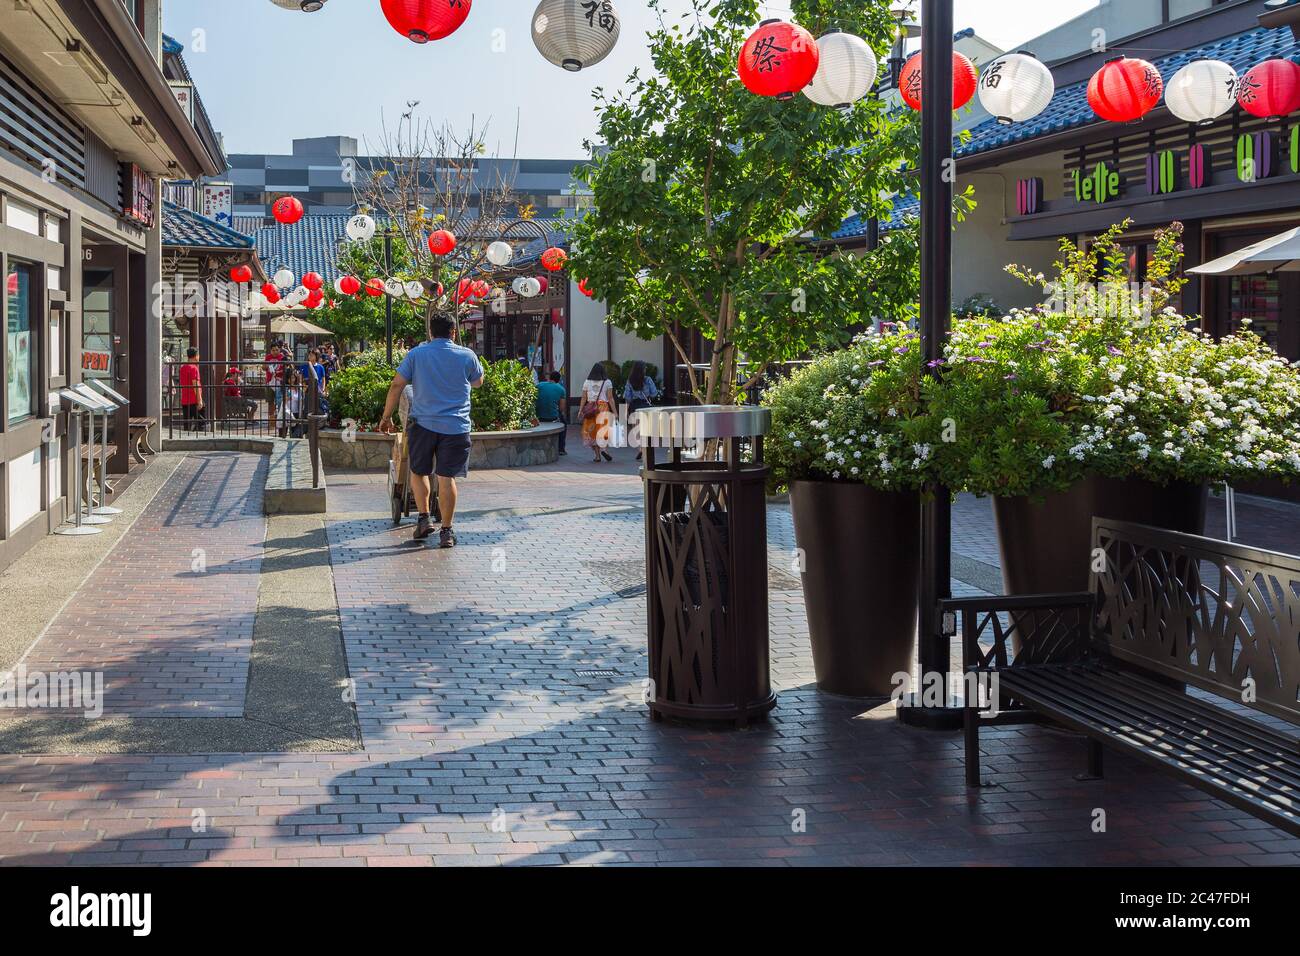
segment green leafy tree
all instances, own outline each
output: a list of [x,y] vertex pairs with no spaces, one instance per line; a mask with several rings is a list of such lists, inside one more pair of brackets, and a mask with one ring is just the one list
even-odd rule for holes
[[[331,292],[313,320],[346,341],[383,342],[385,334],[385,296],[372,296],[363,290],[358,296],[340,296]],[[377,237],[366,243],[349,243],[341,251],[338,262],[339,272],[355,277],[364,284],[372,276],[384,277],[382,271],[376,271],[376,264],[384,262],[383,238]],[[394,337],[398,340],[424,341],[425,336],[425,309],[422,304],[403,298],[393,302]],[[393,238],[393,276],[405,279],[415,279],[415,265],[403,236]]]
[[[650,36],[654,76],[633,73],[623,93],[596,92],[602,145],[587,172],[595,208],[573,226],[572,271],[609,304],[612,324],[647,339],[667,334],[683,364],[690,365],[683,335],[695,329],[710,343],[707,375],[691,374],[691,389],[701,402],[730,404],[738,401],[737,364],[748,360],[750,376],[762,374],[768,365],[848,342],[850,326],[879,318],[906,322],[916,313],[919,284],[919,237],[916,229],[893,230],[876,250],[857,257],[823,242],[852,214],[888,218],[895,195],[906,193],[918,158],[919,125],[913,112],[892,110],[874,93],[843,111],[817,106],[801,95],[786,103],[751,94],[739,81],[736,65],[742,43],[762,17],[758,0],[691,0],[691,11],[671,21],[660,0],[647,0],[660,22]],[[792,0],[795,21],[817,35],[836,27],[864,36],[883,63],[895,33],[885,0]]]

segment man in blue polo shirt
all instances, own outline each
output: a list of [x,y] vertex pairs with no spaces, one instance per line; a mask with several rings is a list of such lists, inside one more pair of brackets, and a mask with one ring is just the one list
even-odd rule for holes
[[456,478],[466,476],[471,443],[471,389],[483,385],[483,369],[473,351],[450,342],[452,322],[439,316],[432,321],[433,339],[411,350],[399,367],[389,391],[379,429],[387,434],[393,431],[392,416],[407,384],[414,386],[409,421],[405,423],[413,493],[420,513],[413,538],[421,541],[431,535],[429,477],[436,472],[442,527],[440,533],[441,548],[453,548],[456,544],[453,523],[457,500]]

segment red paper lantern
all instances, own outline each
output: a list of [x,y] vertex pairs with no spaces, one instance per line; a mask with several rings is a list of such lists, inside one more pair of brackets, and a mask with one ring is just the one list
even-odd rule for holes
[[549,289],[549,279],[544,276],[537,276],[537,280],[540,286],[539,295],[546,295]]
[[1087,97],[1090,106],[1101,119],[1119,123],[1135,122],[1151,111],[1160,101],[1163,91],[1163,81],[1160,73],[1151,63],[1140,59],[1121,57],[1108,62],[1094,75],[1089,83]]
[[343,294],[350,295],[357,295],[361,290],[362,286],[359,280],[352,276],[348,275],[342,277],[340,281],[340,289]]
[[441,39],[453,33],[464,23],[470,12],[472,0],[381,0],[381,7],[387,19],[394,29],[414,42],[421,44]]
[[252,281],[253,275],[252,269],[247,265],[242,265],[232,268],[230,274],[231,281],[237,284],[246,284]]
[[756,95],[773,97],[786,102],[811,82],[817,71],[820,61],[820,49],[812,35],[802,27],[780,20],[764,20],[749,37],[741,49],[738,64],[739,75],[746,88]]
[[[960,109],[969,103],[974,96],[978,85],[978,72],[972,62],[964,54],[953,52],[953,93],[952,106],[954,110]],[[902,98],[913,110],[921,111],[923,101],[923,54],[919,52],[911,57],[904,66],[900,76],[899,88]]]
[[303,300],[303,304],[308,308],[315,308],[320,305],[324,298],[323,293],[319,290],[312,290],[305,300]]
[[484,280],[476,280],[472,283],[471,290],[472,296],[476,298],[486,298],[492,289],[489,283]]
[[278,298],[278,289],[273,282],[267,282],[261,286],[260,292],[267,298],[270,299],[274,293]]
[[308,272],[302,276],[301,281],[302,285],[311,291],[321,290],[323,284],[323,279],[318,273],[312,272]]
[[457,246],[457,241],[454,235],[446,230],[437,230],[430,235],[428,241],[429,250],[436,256],[445,256],[452,252]]
[[6,281],[6,289],[9,296],[17,296],[19,289],[19,281],[18,274],[15,272],[8,275]]
[[551,247],[542,253],[540,261],[542,265],[547,271],[554,272],[558,272],[564,268],[568,258],[566,253],[561,249],[557,247]]
[[286,225],[291,225],[301,220],[304,214],[304,208],[302,204],[295,196],[284,196],[274,202],[272,209],[272,213],[277,222]]
[[366,284],[366,293],[372,297],[377,297],[385,294],[385,285],[384,280],[377,278],[372,278]]
[[578,283],[579,291],[588,298],[592,298],[594,294],[588,284],[588,280],[584,279]]
[[1300,65],[1288,60],[1274,59],[1259,64],[1246,73],[1239,83],[1238,92],[1238,102],[1244,110],[1257,117],[1274,120],[1300,109]]

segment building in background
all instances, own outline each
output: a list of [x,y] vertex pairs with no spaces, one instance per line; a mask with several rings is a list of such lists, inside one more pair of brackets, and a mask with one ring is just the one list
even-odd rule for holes
[[[391,162],[381,157],[359,155],[357,140],[344,135],[293,140],[292,154],[230,154],[228,179],[232,185],[234,213],[239,227],[248,231],[271,221],[271,204],[283,195],[293,195],[302,202],[308,215],[345,216],[356,213],[353,186],[369,177],[373,171],[393,168]],[[519,206],[534,206],[538,218],[552,218],[584,207],[589,195],[574,174],[587,160],[483,159],[475,161],[475,183],[490,190],[506,183],[514,190]]]
[[151,294],[161,278],[161,180],[218,175],[224,170],[165,74],[159,0],[26,0],[4,3],[0,33],[0,241],[0,305],[6,317],[6,333],[0,343],[6,386],[0,394],[0,569],[69,517],[72,451],[68,446],[69,417],[60,408],[57,389],[98,376],[131,400],[111,423],[112,469],[127,469],[128,419],[160,417],[161,324],[152,309]]

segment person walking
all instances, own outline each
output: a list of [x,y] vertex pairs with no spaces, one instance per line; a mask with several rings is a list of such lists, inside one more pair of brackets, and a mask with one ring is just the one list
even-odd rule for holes
[[564,426],[558,434],[558,447],[560,456],[566,456],[566,436],[568,419],[566,390],[561,383],[562,375],[557,371],[552,371],[547,379],[537,384],[538,395],[536,405],[536,414],[539,421],[551,423],[558,422]]
[[613,386],[602,363],[596,363],[582,386],[580,412],[583,444],[594,452],[593,463],[599,463],[603,460],[611,463],[614,458],[605,450],[612,440],[613,432],[615,402]]
[[[641,410],[650,406],[658,396],[657,386],[653,378],[646,373],[646,365],[644,361],[635,361],[624,390],[624,398],[627,405],[628,424],[629,430],[635,423],[632,417]],[[642,460],[642,450],[637,450],[636,461]]]
[[380,432],[393,433],[392,416],[407,385],[413,385],[410,420],[405,422],[412,486],[419,514],[413,539],[422,541],[433,532],[430,517],[431,476],[436,477],[441,526],[440,547],[455,548],[454,518],[457,504],[457,478],[466,477],[471,444],[471,393],[483,384],[484,371],[474,351],[452,343],[453,322],[440,315],[431,322],[433,339],[409,351],[397,370],[387,396],[380,424]]
[[199,363],[199,349],[191,347],[187,351],[187,362],[179,368],[179,377],[184,425],[185,429],[192,432],[201,430],[205,405],[202,393]]

